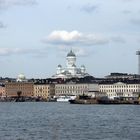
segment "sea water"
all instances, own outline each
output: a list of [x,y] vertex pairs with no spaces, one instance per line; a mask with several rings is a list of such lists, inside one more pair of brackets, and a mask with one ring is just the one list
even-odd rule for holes
[[5,103],[1,102],[0,105],[0,140],[140,140],[140,105],[76,105],[67,103],[49,102],[29,102],[17,103],[13,102]]

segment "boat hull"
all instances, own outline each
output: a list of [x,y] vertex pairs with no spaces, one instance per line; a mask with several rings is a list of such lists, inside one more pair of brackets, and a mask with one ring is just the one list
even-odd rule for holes
[[73,100],[77,97],[75,96],[60,96],[55,100],[58,102],[69,102],[69,100]]
[[115,104],[113,105],[121,104],[139,104],[139,101],[135,100],[136,101],[131,100],[133,101],[127,101],[113,100],[100,100],[99,98],[98,103],[99,104]]
[[86,100],[82,99],[81,100],[77,99],[73,100],[69,100],[69,102],[72,104],[98,104],[97,100],[95,99],[90,99]]

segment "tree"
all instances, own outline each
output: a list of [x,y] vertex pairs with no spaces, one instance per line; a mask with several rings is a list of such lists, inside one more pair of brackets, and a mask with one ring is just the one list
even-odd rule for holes
[[19,91],[17,93],[18,98],[20,98],[20,97],[22,93],[23,92]]

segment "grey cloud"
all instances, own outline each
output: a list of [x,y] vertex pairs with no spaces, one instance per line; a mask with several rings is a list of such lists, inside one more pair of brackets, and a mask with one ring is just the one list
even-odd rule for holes
[[138,40],[137,38],[137,42],[140,43],[140,37]]
[[129,10],[125,10],[121,12],[124,14],[131,14],[133,12]]
[[135,0],[121,0],[124,2],[133,2]]
[[111,40],[116,43],[126,43],[126,41],[123,37],[119,36],[115,36],[111,37]]
[[33,5],[37,3],[37,1],[35,0],[0,0],[0,9],[2,9],[13,6],[20,5],[24,5],[22,6],[29,5]]
[[6,26],[1,20],[0,23],[0,28],[5,28]]
[[81,9],[81,11],[88,12],[86,13],[91,13],[97,10],[98,6],[96,5],[90,4],[86,4],[88,5],[84,5]]
[[[15,55],[27,55],[38,56],[45,55],[47,53],[46,49],[45,48],[41,49],[36,49],[28,48],[30,49],[26,48],[22,49],[24,48],[6,48],[2,47],[4,48],[0,48],[0,56],[4,56]],[[45,51],[45,54],[44,53]]]
[[5,56],[13,54],[15,54],[17,50],[16,51],[16,47],[15,49],[7,48],[0,48],[0,56]]
[[33,5],[37,3],[36,0],[15,0],[10,4],[17,5]]
[[140,18],[134,18],[136,19],[132,19],[129,21],[133,24],[140,25]]

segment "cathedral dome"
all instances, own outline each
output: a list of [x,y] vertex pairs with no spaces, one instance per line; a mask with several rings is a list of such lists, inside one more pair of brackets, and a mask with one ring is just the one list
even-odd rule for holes
[[20,74],[18,76],[19,79],[26,79],[25,76],[26,75]]
[[85,69],[85,66],[83,65],[81,65],[81,68]]
[[72,50],[67,54],[67,57],[76,57],[76,56]]
[[76,67],[75,63],[74,65],[73,63],[72,67]]

